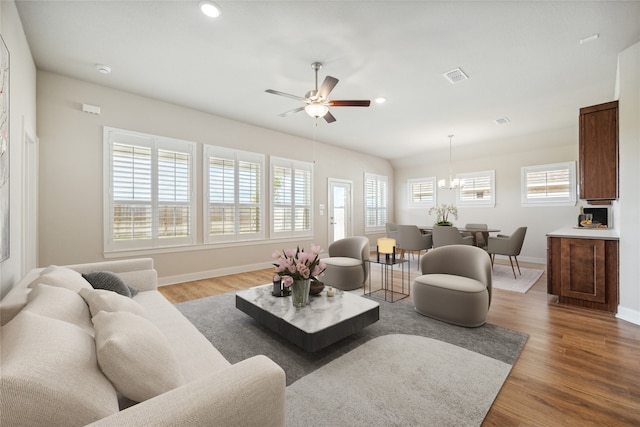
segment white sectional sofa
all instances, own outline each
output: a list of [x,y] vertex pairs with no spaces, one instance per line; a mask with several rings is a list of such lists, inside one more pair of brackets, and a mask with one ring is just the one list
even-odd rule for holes
[[[151,258],[111,261],[33,270],[0,301],[1,376],[0,413],[2,426],[136,426],[283,426],[285,422],[285,373],[279,366],[265,356],[255,356],[232,366],[222,355],[184,316],[157,291],[157,275]],[[134,297],[127,297],[108,290],[94,290],[81,274],[108,270],[139,291]]]

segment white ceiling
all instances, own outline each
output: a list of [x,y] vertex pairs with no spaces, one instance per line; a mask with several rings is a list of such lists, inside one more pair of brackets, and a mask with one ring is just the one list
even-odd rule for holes
[[[447,134],[455,134],[454,144],[476,144],[577,125],[578,108],[613,100],[618,52],[640,40],[640,1],[218,1],[224,12],[218,20],[205,17],[198,9],[198,1],[15,1],[38,69],[50,71],[295,135],[320,141],[394,160],[449,146]],[[296,100],[265,93],[268,88],[302,96],[315,85],[311,64],[315,60],[324,63],[319,80],[328,74],[340,79],[330,99],[373,99],[383,95],[389,101],[366,108],[331,108],[337,121],[329,125],[321,119],[314,130],[315,121],[303,112],[284,118],[276,115],[301,105]],[[459,66],[470,78],[452,86],[442,74]],[[97,73],[95,63],[112,67],[110,76]],[[582,45],[579,40],[598,33],[599,39]],[[498,126],[493,120],[507,116],[511,123]]]

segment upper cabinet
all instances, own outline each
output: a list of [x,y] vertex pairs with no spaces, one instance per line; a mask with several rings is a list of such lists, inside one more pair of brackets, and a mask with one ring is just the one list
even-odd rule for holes
[[579,174],[580,198],[586,200],[591,204],[609,204],[618,197],[618,101],[614,101],[580,109],[579,136]]

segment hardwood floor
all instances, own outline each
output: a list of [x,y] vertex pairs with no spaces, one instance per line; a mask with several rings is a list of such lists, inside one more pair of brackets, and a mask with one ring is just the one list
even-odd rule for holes
[[[482,425],[490,426],[640,426],[640,326],[616,319],[613,315],[592,310],[559,305],[549,299],[546,292],[546,272],[526,295],[495,289],[487,322],[500,326],[529,334],[529,339]],[[271,282],[272,268],[258,271],[162,287],[159,291],[174,303],[232,291]],[[537,264],[521,263],[522,267],[542,268]],[[413,278],[417,272],[411,271]]]

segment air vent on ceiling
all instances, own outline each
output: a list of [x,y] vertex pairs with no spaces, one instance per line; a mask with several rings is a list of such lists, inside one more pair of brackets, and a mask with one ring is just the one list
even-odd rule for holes
[[502,125],[510,123],[510,119],[507,117],[503,117],[495,120],[493,121],[498,125]]
[[460,82],[468,79],[468,76],[459,68],[457,68],[442,74],[451,84],[459,83]]

